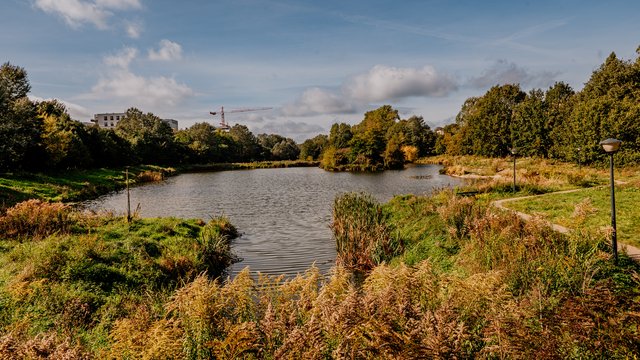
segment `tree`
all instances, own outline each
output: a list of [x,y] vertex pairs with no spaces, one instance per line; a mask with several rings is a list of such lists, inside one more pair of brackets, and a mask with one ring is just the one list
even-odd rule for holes
[[327,135],[322,135],[322,134],[310,139],[305,140],[300,146],[300,159],[305,160],[318,160],[326,146],[328,145],[329,139]]
[[30,88],[25,70],[5,62],[0,69],[0,169],[7,170],[26,168],[37,169],[42,163],[43,159],[40,138],[42,131],[42,123],[36,116],[35,106],[26,96]]
[[287,138],[276,144],[271,151],[273,159],[278,160],[294,160],[298,158],[300,154],[300,149],[293,139]]
[[249,161],[257,161],[259,156],[261,148],[256,138],[245,125],[236,124],[228,132],[229,136],[233,139],[235,150],[233,160],[246,162]]
[[27,96],[31,88],[26,71],[21,67],[13,65],[6,61],[0,68],[0,82],[6,87],[5,90],[9,100],[13,102],[19,99]]
[[178,162],[175,153],[176,147],[174,143],[173,131],[169,125],[156,116],[151,113],[144,114],[139,110],[135,108],[128,109],[124,118],[118,122],[115,130],[117,134],[129,142],[135,155],[144,163],[159,164],[168,164]]
[[491,157],[498,157],[508,155],[513,144],[513,136],[512,117],[516,105],[523,101],[526,95],[520,89],[518,85],[493,86],[483,97],[468,99],[465,103],[456,120],[460,128],[459,132],[462,152]]
[[43,125],[42,140],[44,148],[47,154],[47,165],[53,168],[85,168],[91,166],[93,161],[89,150],[85,144],[84,139],[88,139],[86,128],[82,123],[72,120],[66,110],[65,106],[61,103],[55,100],[51,100],[38,103],[37,108],[38,116],[42,119]]
[[353,134],[352,129],[350,125],[345,123],[339,123],[341,124],[334,123],[331,128],[328,140],[329,141],[329,145],[337,149],[349,147],[349,141],[353,138]]
[[209,123],[204,122],[194,124],[189,128],[181,130],[175,134],[176,141],[186,147],[191,154],[191,160],[197,162],[203,163],[212,162],[220,162],[224,157],[223,151],[226,150],[225,141],[224,137],[221,132]]

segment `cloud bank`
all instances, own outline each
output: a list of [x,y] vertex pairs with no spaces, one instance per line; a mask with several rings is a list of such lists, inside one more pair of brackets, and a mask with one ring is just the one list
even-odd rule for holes
[[457,90],[458,86],[454,80],[446,74],[440,73],[431,66],[425,66],[421,68],[405,68],[376,65],[367,72],[352,77],[343,82],[338,90],[331,90],[315,87],[307,89],[294,101],[281,107],[284,116],[308,116],[320,114],[346,114],[358,112],[368,104],[373,102],[396,101],[411,97],[441,97],[449,95],[453,91]]
[[470,87],[478,89],[484,89],[495,85],[512,84],[519,84],[523,86],[529,86],[546,87],[552,85],[559,73],[546,72],[532,73],[526,69],[521,67],[514,63],[503,59],[498,60],[478,77],[474,77],[470,78],[468,83]]

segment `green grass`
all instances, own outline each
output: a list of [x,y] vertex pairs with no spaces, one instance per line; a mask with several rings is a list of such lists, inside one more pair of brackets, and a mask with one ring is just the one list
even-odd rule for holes
[[[28,199],[37,199],[49,201],[73,202],[92,198],[125,187],[125,169],[108,169],[102,168],[87,170],[73,170],[55,173],[10,173],[0,174],[0,206],[8,207]],[[130,184],[135,185],[136,181],[135,175],[145,171],[155,171],[167,174],[173,173],[173,169],[150,166],[137,166],[130,168]]]
[[[539,216],[548,221],[573,229],[599,230],[611,225],[611,218],[610,187],[600,187],[581,190],[576,192],[556,194],[552,194],[504,203],[505,207],[525,213]],[[616,210],[617,234],[619,241],[636,246],[640,246],[640,210],[638,206],[640,202],[640,188],[633,186],[618,186],[616,190]]]
[[[235,258],[230,251],[230,240],[238,234],[225,218],[214,218],[208,223],[198,220],[185,220],[173,218],[135,219],[129,224],[124,218],[110,215],[94,215],[71,212],[67,217],[64,226],[47,232],[54,235],[39,237],[12,232],[0,233],[0,335],[9,334],[20,343],[39,335],[55,334],[55,339],[66,339],[94,352],[109,344],[108,333],[118,319],[143,311],[150,311],[154,317],[165,314],[156,305],[167,301],[175,289],[205,272],[212,278],[222,275]],[[13,216],[10,210],[4,217],[0,217],[0,225],[7,227],[15,223],[9,218]],[[54,204],[34,204],[27,211],[36,211],[37,207],[57,209]],[[59,226],[52,222],[51,227]]]

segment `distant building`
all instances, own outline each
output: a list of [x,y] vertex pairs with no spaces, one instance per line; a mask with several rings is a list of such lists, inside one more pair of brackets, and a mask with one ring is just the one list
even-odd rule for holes
[[93,120],[90,121],[94,122],[98,127],[103,128],[114,129],[119,121],[125,117],[126,113],[103,113],[101,114],[95,114]]
[[[95,114],[91,122],[101,128],[114,129],[117,125],[119,121],[125,118],[126,113],[102,113],[100,114]],[[169,125],[174,131],[178,131],[178,121],[174,119],[160,119]]]
[[436,134],[440,135],[444,135],[444,129],[441,127],[436,127],[434,131]]

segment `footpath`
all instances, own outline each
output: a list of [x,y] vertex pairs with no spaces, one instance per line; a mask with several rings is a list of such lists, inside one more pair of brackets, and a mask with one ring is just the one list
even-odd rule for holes
[[[503,203],[542,196],[553,194],[557,194],[575,192],[582,190],[583,189],[573,189],[571,190],[566,190],[547,194],[527,196],[503,199],[494,201],[491,204],[496,207],[503,210],[513,212],[521,218],[527,221],[531,220],[534,216],[505,207]],[[637,262],[640,262],[640,248],[618,242],[618,251],[621,253],[625,253],[631,258]],[[566,234],[570,233],[572,229],[556,224],[551,223],[550,226],[556,231]]]

